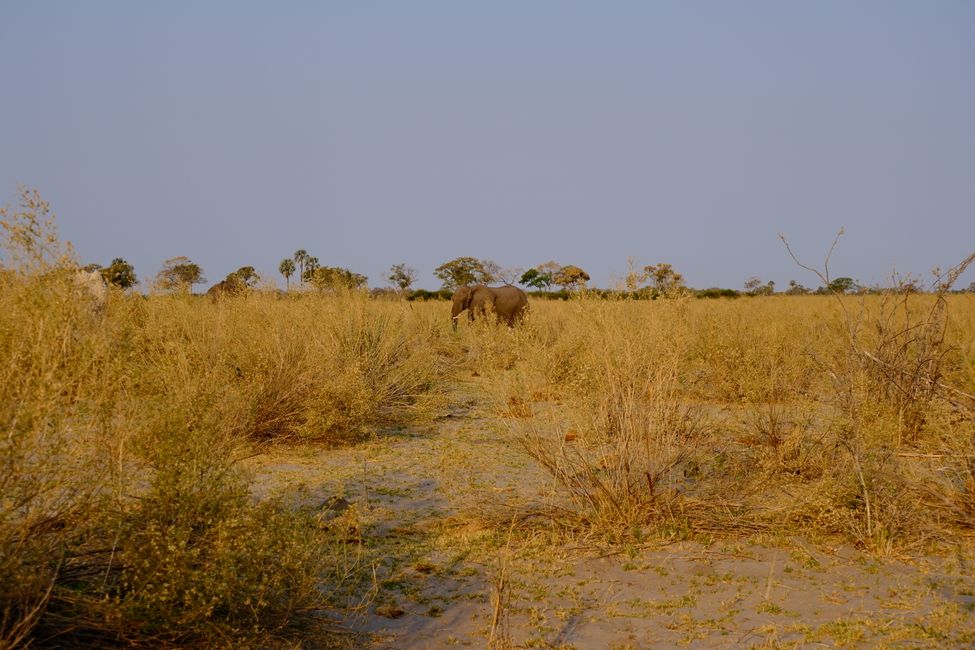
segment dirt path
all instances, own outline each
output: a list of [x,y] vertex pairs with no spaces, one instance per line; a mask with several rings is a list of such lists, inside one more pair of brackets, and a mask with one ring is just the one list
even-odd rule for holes
[[775,545],[723,542],[706,547],[688,543],[605,555],[563,547],[542,535],[508,544],[504,526],[482,524],[478,516],[499,504],[537,498],[547,487],[546,478],[529,461],[499,439],[497,420],[469,395],[446,418],[427,430],[390,432],[374,441],[346,449],[284,448],[252,460],[256,496],[283,495],[302,507],[353,509],[362,539],[360,561],[376,579],[359,587],[368,604],[345,615],[344,625],[369,647],[407,649],[487,646],[502,560],[505,566],[504,615],[493,631],[519,647],[559,648],[916,647],[975,647],[975,581],[970,552],[909,562],[882,562],[843,548],[820,549],[803,540],[777,540]]

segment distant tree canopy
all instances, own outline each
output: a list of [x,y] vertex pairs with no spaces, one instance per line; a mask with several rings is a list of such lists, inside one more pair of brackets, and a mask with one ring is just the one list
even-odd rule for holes
[[562,267],[552,275],[552,280],[554,284],[561,286],[569,290],[585,287],[586,283],[590,280],[590,276],[584,270],[577,266],[573,265],[567,265]]
[[849,293],[855,291],[857,288],[857,283],[852,278],[846,277],[841,277],[830,281],[826,288],[829,292],[843,294]]
[[202,268],[183,255],[165,260],[162,268],[156,277],[156,283],[159,288],[166,291],[191,291],[192,285],[207,282]]
[[552,278],[551,274],[543,272],[536,268],[530,268],[520,276],[519,283],[525,286],[541,290],[546,290],[552,285]]
[[307,280],[315,287],[320,290],[353,289],[363,288],[367,285],[368,277],[340,267],[316,266],[308,275]]
[[298,267],[300,283],[304,281],[305,260],[309,257],[308,252],[304,249],[297,249],[293,255],[293,260]]
[[303,282],[307,281],[310,282],[316,270],[320,268],[321,266],[318,258],[314,256],[306,255],[302,261],[303,266],[302,277]]
[[774,281],[769,281],[763,284],[760,278],[752,276],[745,282],[744,287],[747,293],[753,296],[772,295],[774,292]]
[[650,283],[652,292],[654,296],[668,297],[675,297],[686,291],[683,275],[679,273],[668,263],[660,263],[655,265],[649,265],[644,267],[644,272],[646,280]]
[[553,284],[560,286],[568,290],[584,287],[591,277],[580,267],[573,265],[562,265],[554,261],[547,261],[522,273],[518,282],[522,285],[542,291],[548,291]]
[[552,286],[552,271],[545,271],[540,268],[531,268],[521,274],[521,278],[517,283],[542,291],[548,291]]
[[386,277],[389,282],[401,292],[408,291],[412,284],[415,282],[417,273],[416,270],[408,266],[404,263],[394,264],[390,269]]
[[505,267],[498,270],[497,279],[508,285],[514,285],[524,273],[524,269],[517,267]]
[[460,257],[445,263],[434,269],[434,275],[442,281],[444,289],[455,289],[460,286],[478,284],[488,284],[497,280],[500,272],[500,266],[491,260],[482,260],[471,257]]
[[243,266],[226,277],[225,281],[229,283],[234,283],[238,285],[243,289],[253,288],[260,279],[253,266]]
[[114,258],[109,266],[99,270],[106,283],[124,289],[129,289],[137,283],[137,279],[133,265],[122,258]]
[[296,272],[296,265],[293,259],[289,258],[285,258],[280,263],[278,269],[280,274],[286,278],[286,288],[290,290],[290,277]]
[[794,280],[789,280],[789,288],[784,292],[788,295],[805,295],[811,292],[810,290],[804,286],[800,284]]

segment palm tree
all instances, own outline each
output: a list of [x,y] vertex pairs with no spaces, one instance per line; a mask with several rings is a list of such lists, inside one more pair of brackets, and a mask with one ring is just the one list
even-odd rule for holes
[[287,290],[290,290],[290,278],[294,273],[296,269],[294,260],[286,258],[281,261],[279,267],[279,271],[286,279]]
[[304,249],[298,249],[293,256],[293,261],[299,265],[299,277],[301,285],[303,288],[304,277],[305,263],[309,256],[308,252]]

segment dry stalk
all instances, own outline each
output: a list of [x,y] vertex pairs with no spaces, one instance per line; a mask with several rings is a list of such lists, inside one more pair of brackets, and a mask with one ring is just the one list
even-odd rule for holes
[[508,575],[510,558],[512,554],[511,543],[516,522],[514,517],[510,524],[505,545],[498,557],[498,570],[493,580],[491,597],[492,609],[491,625],[487,647],[491,650],[507,650],[513,647],[510,632],[509,610],[510,606],[510,583]]

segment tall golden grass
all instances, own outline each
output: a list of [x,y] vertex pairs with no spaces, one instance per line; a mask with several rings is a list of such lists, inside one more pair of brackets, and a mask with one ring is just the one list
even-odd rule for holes
[[35,641],[54,645],[199,641],[228,643],[280,632],[302,611],[320,608],[351,566],[348,549],[338,532],[321,529],[314,520],[275,502],[255,504],[236,461],[259,445],[296,439],[332,444],[354,441],[384,426],[424,420],[438,408],[448,367],[437,343],[440,326],[404,303],[379,304],[357,295],[288,299],[259,294],[215,303],[188,295],[135,296],[112,293],[104,309],[74,281],[76,265],[70,249],[60,244],[44,202],[28,194],[20,211],[2,213],[5,266],[0,274],[0,617],[0,647]]

